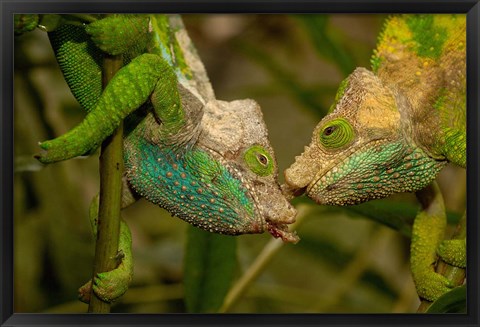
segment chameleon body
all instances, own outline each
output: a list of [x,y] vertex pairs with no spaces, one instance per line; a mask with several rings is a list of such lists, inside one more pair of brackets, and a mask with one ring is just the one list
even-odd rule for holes
[[[287,233],[286,224],[293,222],[295,211],[283,196],[276,180],[278,172],[259,106],[252,100],[236,101],[229,103],[216,100],[213,93],[201,95],[197,89],[197,83],[170,25],[169,17],[161,15],[114,15],[89,24],[84,29],[87,33],[83,47],[72,43],[71,38],[79,38],[78,34],[72,35],[71,28],[80,31],[78,27],[65,25],[50,35],[59,62],[72,91],[89,113],[84,120],[66,134],[40,144],[44,151],[37,156],[42,163],[56,162],[87,153],[97,147],[127,116],[124,152],[127,185],[132,193],[143,196],[193,225],[214,232],[232,235],[270,231],[276,236],[283,236],[285,240],[294,240],[293,234]],[[92,80],[92,88],[98,88],[100,67],[95,68],[99,54],[95,52],[98,48],[112,55],[123,54],[125,65],[114,77],[103,92],[82,88],[85,78]],[[69,72],[79,70],[78,57],[85,58],[90,68],[78,75]],[[224,144],[222,133],[236,136],[237,146]],[[219,119],[220,115],[229,115],[239,119],[239,123],[228,125],[235,120]],[[205,131],[205,126],[223,130],[216,132]],[[259,169],[267,173],[258,174]]]
[[[57,59],[70,89],[87,113],[85,119],[66,134],[40,144],[43,151],[35,157],[43,163],[52,163],[92,152],[125,118],[124,147],[125,170],[122,203],[123,208],[143,197],[193,225],[211,232],[232,235],[268,232],[289,242],[298,242],[297,234],[288,231],[287,225],[294,222],[296,212],[284,196],[277,182],[278,171],[273,150],[269,143],[267,131],[259,105],[254,100],[221,101],[216,99],[203,66],[179,18],[175,16],[157,15],[113,15],[87,24],[64,23],[48,33]],[[132,270],[128,227],[122,222],[121,234],[126,236],[120,243],[127,258],[116,270],[100,274],[94,281],[94,292],[105,300],[115,299],[125,292]],[[122,55],[124,64],[102,92],[101,85],[101,63],[105,54]],[[95,232],[98,196],[91,209],[92,226]],[[86,284],[80,291],[85,300],[90,284]]]
[[[286,184],[283,188],[293,196],[304,193],[319,204],[336,205],[351,205],[389,196],[394,193],[420,191],[432,183],[440,170],[449,162],[466,167],[465,90],[466,86],[465,59],[466,28],[464,15],[398,15],[387,19],[372,58],[372,70],[358,68],[342,82],[329,112],[315,128],[311,143],[285,172]],[[433,265],[436,259],[435,250],[443,236],[445,225],[444,219],[428,218],[428,214],[420,213],[415,221],[412,239],[412,271],[420,296],[432,301],[451,287],[447,279],[433,272]],[[462,253],[454,255],[450,253],[451,261]]]

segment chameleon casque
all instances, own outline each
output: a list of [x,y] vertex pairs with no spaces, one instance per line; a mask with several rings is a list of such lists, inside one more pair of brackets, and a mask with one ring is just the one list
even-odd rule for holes
[[[43,163],[52,163],[92,152],[125,119],[124,146],[125,169],[122,202],[123,208],[142,196],[193,225],[211,232],[233,235],[268,231],[274,236],[290,242],[298,241],[296,234],[287,230],[287,225],[295,221],[296,212],[284,196],[277,182],[278,171],[273,150],[269,142],[266,128],[259,105],[250,99],[227,102],[216,100],[205,71],[179,17],[163,15],[112,15],[104,18],[82,23],[59,16],[61,23],[48,34],[58,62],[72,92],[87,113],[83,121],[64,135],[39,144],[43,151],[36,157]],[[125,254],[122,264],[114,271],[100,274],[94,284],[94,291],[105,300],[115,299],[124,293],[131,278],[132,268],[128,227],[122,221],[120,248]],[[101,62],[105,53],[112,55],[123,54],[124,67],[119,70],[103,91],[101,84]],[[32,26],[25,17],[18,17],[17,30],[24,26],[27,30],[43,23],[33,20]],[[91,207],[91,217],[94,230],[99,198]],[[108,291],[111,285],[117,285],[116,290]]]
[[[386,197],[399,192],[419,192],[433,182],[441,169],[449,162],[466,168],[466,24],[464,15],[397,15],[387,19],[371,60],[372,70],[357,68],[341,84],[329,112],[314,129],[312,140],[305,150],[285,172],[286,184],[282,186],[292,197],[304,193],[319,204],[346,206]],[[437,248],[440,243],[439,254],[446,262],[461,267],[465,266],[465,239],[443,241],[446,217],[435,217],[422,210],[415,219],[411,247],[411,271],[420,297],[433,301],[452,287],[448,279],[434,272]]]

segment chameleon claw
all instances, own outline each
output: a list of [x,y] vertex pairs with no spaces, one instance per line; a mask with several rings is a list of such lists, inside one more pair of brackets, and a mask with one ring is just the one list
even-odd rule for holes
[[[39,153],[35,154],[34,155],[33,157],[42,163],[45,164],[45,159],[48,155],[48,151],[42,149]],[[41,146],[41,143],[38,144]]]
[[109,303],[114,301],[121,297],[126,291],[131,280],[131,276],[122,276],[116,269],[108,272],[98,273],[94,279],[89,281],[78,289],[78,296],[79,300],[85,303],[89,303],[91,298],[91,292],[92,288],[96,296],[105,302]]
[[119,265],[122,261],[123,258],[125,258],[125,252],[124,254],[123,250],[119,250],[115,256],[114,258],[117,262],[117,265]]
[[133,267],[131,264],[131,260],[127,260],[125,252],[121,250],[117,252],[114,258],[118,264],[117,268],[110,271],[98,273],[93,279],[93,283],[91,279],[78,290],[78,296],[79,300],[86,303],[90,302],[92,288],[96,296],[105,302],[111,303],[121,297],[127,290],[132,280],[133,274]]
[[92,281],[90,280],[78,289],[78,299],[83,302],[88,304],[90,302],[91,296]]

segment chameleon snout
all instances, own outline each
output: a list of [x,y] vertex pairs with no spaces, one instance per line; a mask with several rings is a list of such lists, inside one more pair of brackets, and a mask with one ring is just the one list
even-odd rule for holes
[[296,197],[300,196],[305,193],[306,189],[306,187],[299,187],[293,186],[287,182],[286,183],[281,185],[282,192],[284,195],[289,201]]
[[321,168],[321,161],[319,157],[319,152],[316,147],[311,145],[306,147],[301,155],[295,157],[295,161],[284,172],[285,183],[281,187],[285,197],[290,200],[307,192],[310,186]]
[[297,212],[295,208],[287,201],[283,201],[279,204],[271,203],[272,204],[266,211],[267,215],[266,216],[266,220],[273,223],[277,224],[281,223],[282,224],[293,224],[296,220],[296,216]]
[[266,207],[265,213],[266,229],[270,234],[276,238],[281,238],[285,242],[297,243],[299,241],[299,237],[297,236],[295,231],[290,231],[287,225],[294,223],[296,219],[297,210],[287,201],[283,197],[284,201],[272,201],[270,206]]
[[289,231],[288,226],[296,221],[296,217],[297,211],[288,201],[282,193],[280,189],[275,188],[274,190],[270,189],[265,193],[265,197],[263,197],[262,205],[260,206],[262,218],[264,222],[264,229],[270,233],[273,237],[280,238],[285,242],[291,242],[296,243],[299,239],[295,232]]

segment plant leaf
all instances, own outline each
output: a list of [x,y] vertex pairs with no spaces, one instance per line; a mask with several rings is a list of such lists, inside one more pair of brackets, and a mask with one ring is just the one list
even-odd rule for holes
[[[401,201],[389,199],[382,199],[369,201],[361,204],[341,207],[331,206],[318,206],[305,196],[301,196],[292,201],[293,204],[307,203],[316,206],[315,211],[311,212],[312,215],[318,214],[323,215],[329,211],[333,212],[342,210],[349,214],[352,218],[366,218],[380,223],[400,232],[403,235],[409,238],[411,237],[412,224],[420,208],[418,204],[411,203],[406,201]],[[448,224],[457,224],[462,214],[448,211],[447,214],[447,220]]]
[[466,313],[466,285],[464,285],[455,288],[439,297],[435,302],[433,302],[427,310],[426,313]]
[[184,270],[185,300],[188,312],[202,313],[209,312],[216,312],[221,305],[233,279],[237,261],[236,256],[236,237],[214,234],[189,225],[187,235],[187,241]]

